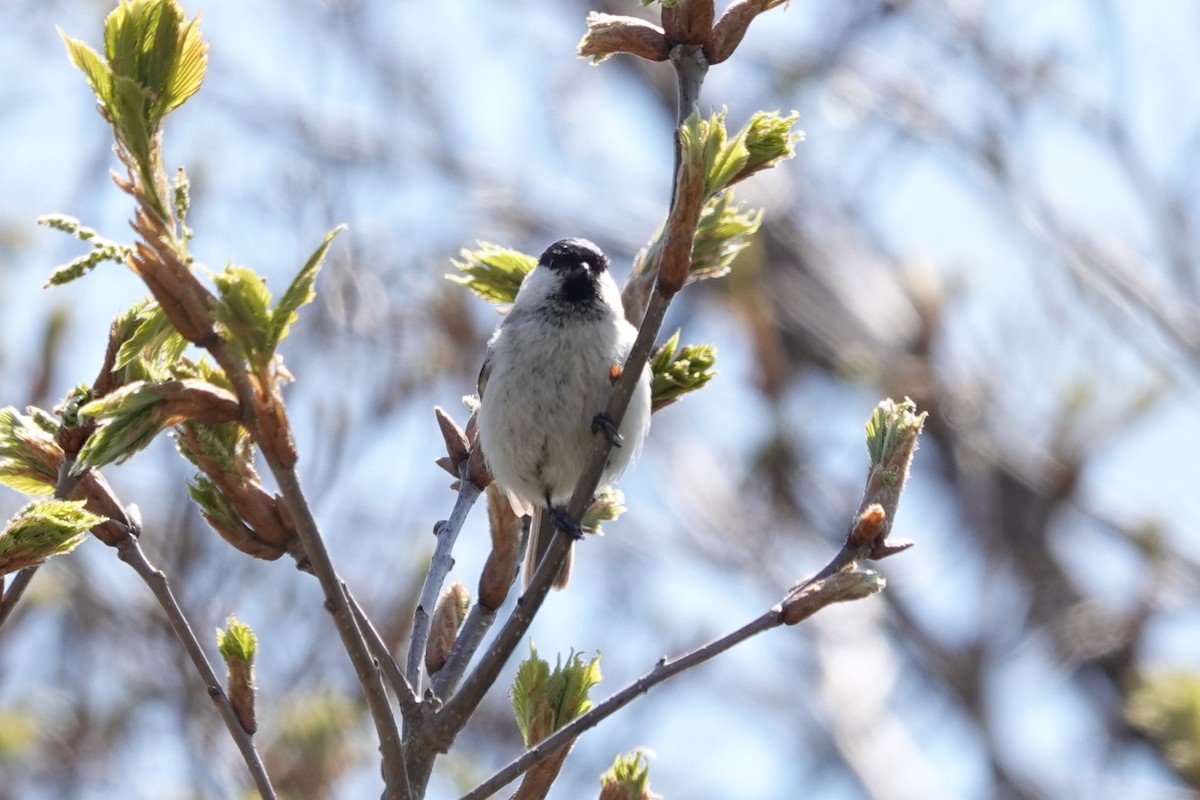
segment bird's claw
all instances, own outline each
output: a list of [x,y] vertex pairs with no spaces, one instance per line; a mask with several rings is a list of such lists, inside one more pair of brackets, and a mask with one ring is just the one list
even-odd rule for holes
[[550,517],[556,527],[577,541],[583,539],[583,530],[581,524],[572,518],[569,513],[565,508],[557,506],[552,506],[549,510]]
[[605,410],[595,415],[592,422],[591,430],[593,435],[603,432],[607,440],[615,447],[623,447],[623,441],[618,431],[617,426],[612,418]]

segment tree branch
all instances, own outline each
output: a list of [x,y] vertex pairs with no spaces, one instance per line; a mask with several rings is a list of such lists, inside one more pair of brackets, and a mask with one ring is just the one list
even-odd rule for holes
[[415,609],[405,674],[408,682],[416,691],[420,691],[421,664],[428,638],[432,613],[446,578],[454,563],[452,551],[459,532],[481,491],[466,475],[464,468],[460,481],[460,487],[453,510],[448,520],[441,521],[435,527],[437,542],[422,588],[419,601]]
[[[550,757],[576,738],[657,685],[681,673],[705,662],[758,634],[785,624],[785,607],[798,596],[794,590],[787,599],[748,623],[722,637],[672,660],[662,659],[649,671],[534,746],[463,797],[460,800],[482,800],[489,797],[538,763]],[[849,571],[819,582],[812,578],[803,584],[811,589],[804,595],[806,617],[830,604],[864,595],[855,593],[854,587],[869,589],[868,594],[881,588],[882,584],[874,579],[876,573]]]

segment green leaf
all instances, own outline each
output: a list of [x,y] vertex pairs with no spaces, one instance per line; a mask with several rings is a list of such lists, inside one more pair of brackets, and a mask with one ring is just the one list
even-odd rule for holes
[[316,297],[315,286],[316,278],[322,266],[328,250],[333,240],[346,227],[342,225],[330,231],[300,270],[280,299],[271,315],[271,323],[270,346],[273,351],[288,334],[290,326],[298,317],[298,309],[310,302]]
[[524,277],[538,264],[536,257],[511,249],[484,242],[478,242],[479,250],[463,249],[460,253],[461,261],[452,259],[452,263],[463,275],[446,275],[447,279],[466,287],[484,299],[496,303],[513,303]]
[[874,410],[866,425],[867,447],[873,466],[887,466],[899,449],[910,451],[913,447],[913,440],[920,431],[927,416],[926,411],[917,415],[915,403],[907,397],[900,404],[889,398],[880,402]]
[[751,175],[775,165],[781,160],[792,158],[795,154],[795,145],[804,138],[804,131],[792,131],[799,118],[799,113],[794,111],[785,118],[777,112],[757,112],[747,124],[739,136],[744,142],[749,156],[746,164],[731,182],[740,181]]
[[647,800],[651,797],[649,783],[649,764],[644,752],[636,751],[617,756],[612,765],[600,778],[602,800]]
[[153,133],[147,118],[147,109],[149,100],[146,90],[133,78],[120,74],[114,74],[112,81],[112,104],[109,110],[115,126],[122,141],[136,162],[143,181],[148,185],[153,185],[151,145]]
[[713,368],[717,353],[713,346],[704,344],[679,346],[679,332],[678,330],[651,357],[650,364],[652,375],[652,407],[656,411],[669,405],[684,395],[702,388],[717,374]]
[[590,689],[601,680],[598,655],[585,664],[580,654],[572,651],[564,666],[559,658],[552,672],[546,661],[538,657],[536,649],[531,641],[531,655],[520,666],[510,694],[519,727],[527,747],[541,741],[591,708],[592,704],[588,696]]
[[749,245],[750,239],[759,229],[762,219],[762,210],[746,210],[743,205],[731,203],[732,190],[725,190],[706,202],[702,210],[694,239],[688,280],[691,281],[722,276],[727,274],[738,254]]
[[101,424],[86,440],[72,469],[72,475],[80,475],[88,470],[112,463],[120,463],[145,447],[161,432],[171,426],[171,420],[156,412],[164,396],[156,384],[138,381],[127,385],[98,400],[91,401],[79,409],[80,414],[93,417]]
[[98,101],[107,107],[111,105],[112,89],[112,72],[102,59],[98,53],[82,41],[68,37],[62,29],[58,28],[58,33],[63,40],[68,50],[69,57],[73,65],[83,73]]
[[256,637],[251,628],[238,620],[235,616],[229,616],[226,621],[226,629],[217,628],[218,651],[227,661],[234,660],[242,662],[249,665],[253,663],[255,657],[257,645]]
[[208,45],[202,38],[199,28],[200,14],[179,29],[178,47],[162,95],[163,101],[160,111],[161,115],[165,115],[181,105],[199,90],[207,69]]
[[56,439],[58,424],[48,413],[31,407],[29,416],[21,414],[13,406],[0,410],[0,482],[22,493],[36,496],[51,495],[54,491],[58,476],[58,467],[63,455]]
[[591,503],[585,510],[580,521],[580,525],[585,532],[599,534],[601,530],[602,523],[615,520],[628,509],[624,506],[625,498],[622,491],[610,487],[602,490],[594,497]]
[[[121,384],[139,380],[161,381],[173,377],[173,369],[180,361],[188,343],[175,329],[160,306],[156,302],[146,299],[130,310],[131,317],[124,326],[130,331],[125,335],[116,334],[120,343],[114,363],[114,371],[124,371],[132,374],[122,376]],[[133,370],[126,369],[135,366]]]
[[0,537],[0,575],[42,563],[49,557],[68,552],[79,544],[90,529],[106,520],[107,518],[85,511],[85,501],[48,500],[30,503],[14,515]]
[[1139,676],[1128,697],[1124,713],[1132,725],[1156,741],[1171,765],[1194,784],[1200,783],[1200,674],[1187,669],[1176,669],[1155,674]]
[[270,309],[271,295],[262,277],[248,267],[228,265],[223,272],[213,277],[219,301],[214,305],[214,317],[225,329],[225,337],[246,360],[257,367],[269,359],[273,351],[271,340],[273,329],[273,316]]

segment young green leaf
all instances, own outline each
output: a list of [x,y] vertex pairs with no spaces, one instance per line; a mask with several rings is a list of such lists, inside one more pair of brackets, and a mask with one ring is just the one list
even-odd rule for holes
[[102,59],[98,53],[82,41],[68,37],[62,29],[58,28],[58,32],[67,47],[70,59],[73,65],[83,73],[99,102],[106,107],[112,105],[111,92],[112,72]]
[[[55,437],[57,430],[57,421],[39,409],[30,408],[30,416],[21,415],[13,406],[0,410],[0,482],[20,492],[31,495],[49,495],[53,493],[57,480],[58,467],[63,455]],[[46,424],[53,424],[53,430],[47,430]]]
[[649,800],[656,795],[651,794],[649,786],[649,765],[645,753],[639,750],[616,757],[611,767],[600,777],[601,789],[599,800]]
[[680,346],[678,329],[651,357],[650,364],[652,375],[652,407],[656,411],[669,405],[684,395],[701,388],[717,374],[713,368],[716,356],[715,348],[710,345],[690,345]]
[[39,564],[52,556],[68,552],[79,544],[90,529],[106,520],[107,518],[85,511],[85,501],[48,500],[30,503],[14,515],[0,537],[0,574],[5,574]]
[[446,275],[447,279],[466,287],[484,299],[494,303],[513,303],[524,277],[538,264],[536,257],[511,249],[484,242],[478,242],[479,250],[460,250],[461,261],[452,259],[452,263],[463,275]]
[[248,664],[252,664],[256,655],[257,639],[251,628],[238,620],[235,616],[229,616],[226,621],[226,629],[217,628],[218,651],[226,661],[235,660]]
[[225,337],[245,359],[256,366],[269,359],[273,351],[271,339],[273,330],[273,316],[270,309],[271,295],[262,277],[248,267],[228,265],[223,272],[214,276],[213,280],[217,290],[218,300],[213,311],[214,317],[224,328]]
[[585,664],[581,654],[572,651],[564,666],[560,657],[552,671],[546,661],[538,657],[536,649],[531,641],[531,655],[520,666],[510,694],[519,727],[527,747],[541,741],[591,708],[592,704],[588,696],[590,689],[601,680],[598,655]]
[[298,317],[298,309],[315,299],[315,282],[332,241],[346,226],[339,226],[328,233],[300,270],[280,299],[272,313],[270,339],[272,352],[288,334],[290,326]]

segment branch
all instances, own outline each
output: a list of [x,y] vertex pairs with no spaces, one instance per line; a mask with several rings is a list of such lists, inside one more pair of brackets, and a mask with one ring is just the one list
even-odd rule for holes
[[285,504],[293,520],[306,557],[323,590],[328,608],[361,685],[378,734],[385,788],[385,797],[406,800],[412,798],[398,725],[390,707],[379,666],[373,658],[351,607],[341,579],[333,566],[324,542],[303,492],[294,468],[283,466],[264,449],[268,465],[275,477]]
[[[536,764],[550,757],[576,738],[657,685],[681,673],[705,662],[758,634],[785,624],[792,624],[833,603],[865,596],[880,590],[883,584],[876,573],[869,571],[845,571],[815,583],[813,578],[804,584],[811,587],[800,598],[795,590],[782,602],[750,622],[722,637],[672,660],[662,659],[648,672],[607,698],[530,749],[464,796],[460,800],[482,800],[489,797]],[[788,612],[796,613],[799,602],[803,605],[804,616],[794,619]]]
[[139,530],[135,527],[117,547],[119,558],[131,566],[147,585],[164,611],[175,636],[183,646],[205,686],[207,693],[216,705],[226,727],[237,746],[263,800],[274,800],[276,795],[250,734],[244,729],[190,624],[175,598],[164,573],[148,561],[138,541]]
[[64,458],[60,470],[60,480],[55,489],[71,496],[81,484],[88,494],[89,506],[93,503],[104,508],[110,519],[105,525],[104,541],[117,550],[120,559],[131,566],[147,585],[163,610],[176,637],[183,646],[205,686],[205,690],[216,706],[248,769],[258,791],[264,800],[274,800],[276,795],[250,734],[243,727],[186,616],[175,598],[164,573],[148,561],[138,539],[141,533],[140,522],[132,520],[108,485],[97,473],[91,472],[67,479],[73,459]]
[[448,520],[440,521],[435,527],[437,542],[422,588],[419,601],[415,609],[405,674],[409,685],[419,692],[420,688],[421,664],[429,633],[431,614],[446,578],[454,563],[452,552],[457,537],[471,509],[482,491],[462,472],[459,490],[453,510]]
[[366,638],[369,646],[382,671],[384,677],[391,686],[398,700],[403,715],[407,718],[416,718],[420,710],[420,703],[412,686],[408,682],[384,640],[343,582],[342,589],[345,593],[358,625]]

